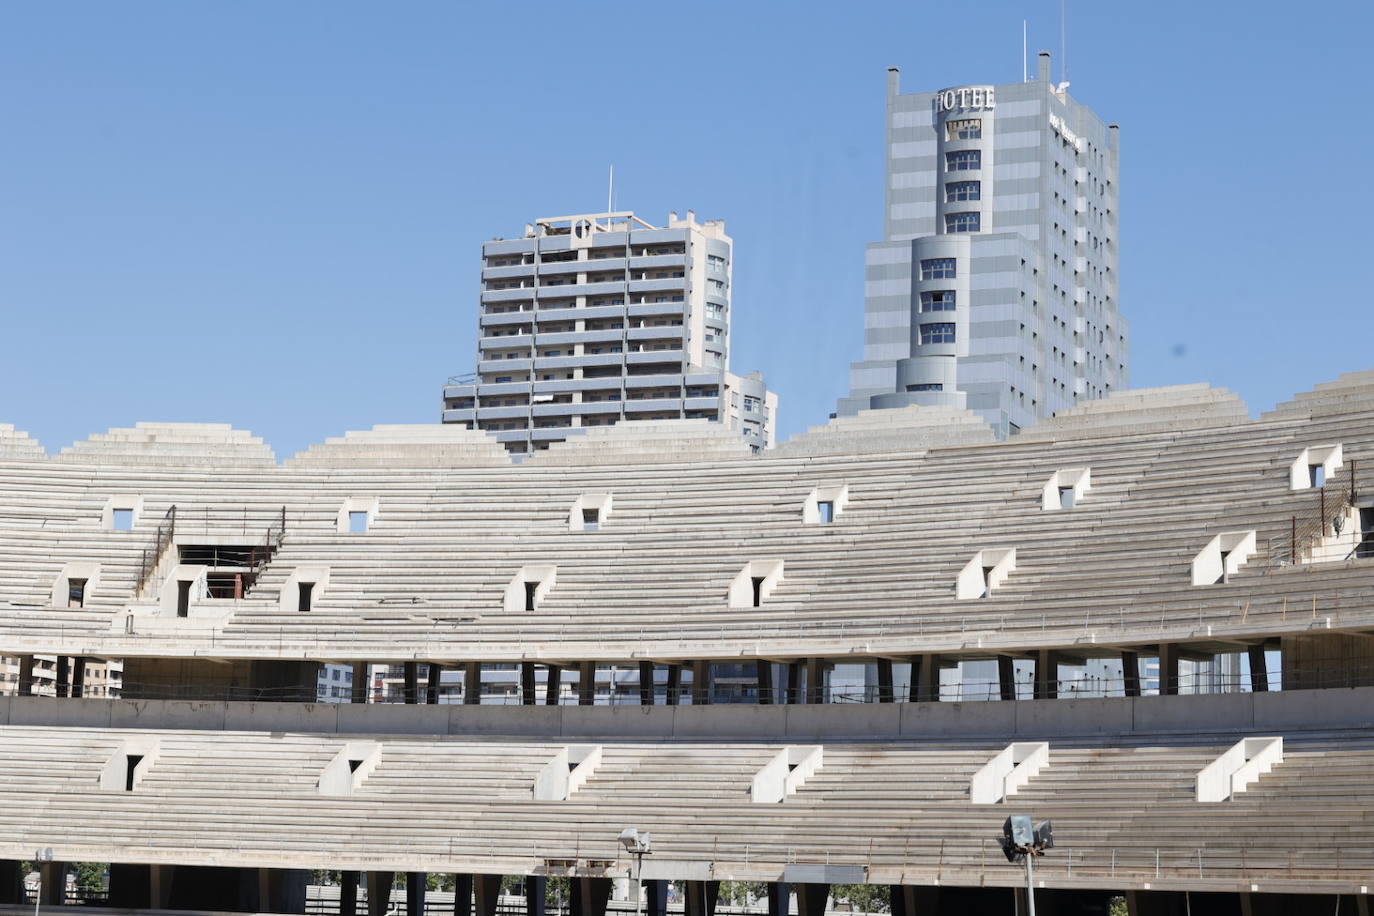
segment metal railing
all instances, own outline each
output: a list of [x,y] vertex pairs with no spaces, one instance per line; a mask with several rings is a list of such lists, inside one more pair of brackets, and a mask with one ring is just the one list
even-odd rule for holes
[[1308,491],[1307,506],[1301,511],[1290,516],[1288,531],[1270,540],[1267,567],[1290,566],[1309,560],[1323,539],[1342,533],[1348,510],[1355,505],[1359,492],[1357,481],[1357,461],[1352,459],[1318,487],[1313,487]]
[[174,503],[168,509],[156,530],[152,547],[143,549],[139,572],[134,593],[141,596],[145,587],[156,570],[167,548],[172,544],[174,539],[177,508]]

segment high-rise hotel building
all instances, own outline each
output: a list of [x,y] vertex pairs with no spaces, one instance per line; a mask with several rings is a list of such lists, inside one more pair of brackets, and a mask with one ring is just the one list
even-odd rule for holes
[[981,414],[1004,436],[1073,404],[1127,387],[1129,332],[1118,303],[1119,131],[1051,81],[1049,53],[1041,51],[1037,79],[1014,84],[957,87],[903,95],[897,69],[888,70],[885,240],[867,248],[864,360],[852,365],[850,396],[839,401],[838,414],[914,404],[966,407]]
[[540,219],[528,225],[523,238],[493,240],[484,244],[476,374],[450,380],[443,393],[443,421],[491,431],[514,454],[543,449],[586,428],[633,420],[701,418],[728,423],[758,450],[774,443],[778,402],[758,372],[742,377],[730,372],[732,243],[721,220],[698,222],[691,210],[683,220],[671,213],[666,227],[657,227],[625,211]]

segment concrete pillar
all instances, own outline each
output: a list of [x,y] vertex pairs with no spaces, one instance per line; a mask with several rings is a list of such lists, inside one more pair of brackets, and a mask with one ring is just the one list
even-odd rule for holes
[[1014,701],[1017,697],[1016,690],[1014,660],[1011,656],[999,655],[997,659],[998,666],[999,696],[1002,701]]
[[474,916],[495,916],[499,901],[500,890],[503,876],[498,874],[474,874],[473,879],[474,901]]
[[758,704],[763,705],[772,705],[774,701],[773,662],[759,658],[756,662],[756,683],[758,695]]
[[480,705],[482,696],[482,667],[479,661],[471,661],[464,664],[464,683],[463,704],[468,705]]
[[1035,688],[1034,693],[1035,699],[1053,699],[1058,697],[1058,671],[1059,663],[1058,654],[1055,650],[1042,649],[1037,651],[1035,674]]
[[767,886],[768,916],[790,916],[790,900],[792,889],[790,884],[786,882],[769,882]]
[[471,916],[473,892],[473,876],[468,873],[455,874],[455,880],[453,916]]
[[49,906],[60,906],[66,903],[66,881],[69,863],[63,862],[45,862],[40,865],[40,873],[42,897],[43,904]]
[[298,869],[258,868],[257,873],[257,910],[276,913],[304,914],[306,908],[309,879],[309,871]]
[[579,706],[593,706],[595,699],[595,679],[596,665],[595,661],[583,661],[579,663],[577,693]]
[[675,663],[670,663],[667,667],[666,692],[666,705],[674,706],[678,704],[680,685],[681,666]]
[[524,877],[525,909],[526,916],[545,916],[546,910],[547,888],[547,877],[540,875],[532,875]]
[[685,881],[684,916],[714,916],[719,893],[720,881]]
[[825,703],[824,671],[825,667],[825,660],[816,656],[807,660],[806,669],[806,702],[810,704]]
[[574,877],[570,879],[571,889],[571,916],[605,916],[606,910],[612,887],[612,879],[595,877]]
[[418,662],[405,662],[403,666],[404,678],[403,685],[404,703],[409,704],[418,704]]
[[69,657],[60,655],[56,657],[55,678],[55,696],[61,698],[69,697],[70,663]]
[[425,700],[426,705],[438,705],[440,701],[443,670],[443,666],[431,661],[428,666]]
[[798,916],[825,916],[826,908],[830,890],[830,884],[812,883],[802,883],[796,885],[798,905]]
[[1121,656],[1123,679],[1123,694],[1127,697],[1140,697],[1139,657],[1137,652],[1122,650]]
[[149,865],[149,904],[152,909],[165,909],[169,908],[173,880],[175,876],[175,866],[167,865]]
[[359,882],[359,871],[341,871],[339,916],[356,916],[357,910],[357,897]]
[[535,705],[537,701],[537,684],[535,663],[523,661],[520,665],[520,693],[522,705]]
[[877,700],[881,703],[889,703],[894,702],[894,690],[892,660],[880,658],[876,660],[876,668],[878,684],[878,691]]
[[653,661],[638,661],[638,683],[639,701],[641,706],[654,706],[655,694],[655,686],[654,682],[655,668]]
[[70,696],[77,698],[84,698],[85,682],[85,672],[88,660],[87,658],[77,656],[72,659],[71,691]]
[[933,916],[939,912],[941,887],[937,886],[923,886],[893,885],[889,887],[890,893],[890,909],[892,916]]
[[560,699],[562,667],[558,665],[548,663],[545,690],[545,705],[552,706],[558,706]]
[[1159,695],[1177,695],[1179,691],[1179,659],[1177,645],[1169,643],[1161,643],[1158,650],[1159,670]]
[[1253,692],[1267,692],[1269,688],[1269,681],[1267,669],[1267,660],[1263,644],[1257,644],[1247,647],[1252,689]]
[[369,673],[368,672],[369,666],[367,662],[355,662],[352,666],[352,685],[350,693],[350,702],[364,704],[368,702],[370,691]]
[[802,691],[802,674],[805,663],[801,660],[794,660],[787,665],[787,682],[784,695],[784,703],[791,704],[798,704],[804,702]]
[[368,916],[386,916],[389,906],[392,889],[394,882],[394,873],[387,871],[368,871],[367,876],[367,890]]
[[935,654],[924,654],[911,657],[911,683],[909,689],[911,701],[934,702],[939,700],[939,656]]
[[33,679],[34,657],[30,655],[20,655],[19,660],[19,667],[18,696],[29,696],[33,694]]
[[427,873],[421,872],[406,872],[406,916],[424,916],[426,892],[427,888]]
[[643,882],[644,890],[644,916],[667,916],[667,896],[668,882],[664,880],[650,880]]
[[709,705],[711,701],[711,666],[709,661],[697,660],[692,663],[693,679],[691,696],[693,705]]

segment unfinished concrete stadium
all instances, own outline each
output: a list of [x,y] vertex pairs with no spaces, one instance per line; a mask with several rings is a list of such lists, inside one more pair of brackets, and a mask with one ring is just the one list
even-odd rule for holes
[[[502,876],[521,877],[529,916],[544,914],[546,882],[565,881],[574,916],[602,916],[608,908],[712,916],[724,881],[760,886],[760,912],[819,916],[836,885],[880,885],[898,916],[1026,912],[1026,870],[1003,855],[1002,824],[1012,814],[1053,821],[1054,847],[1033,859],[1038,913],[1105,913],[1116,896],[1134,913],[1366,913],[1374,872],[1374,564],[1374,371],[1343,376],[1254,419],[1235,395],[1201,385],[1128,392],[1073,408],[1004,442],[971,412],[919,406],[844,417],[758,454],[722,425],[690,420],[600,427],[518,464],[486,433],[452,426],[381,427],[332,439],[282,462],[252,434],[214,424],[144,424],[95,436],[53,455],[13,427],[0,426],[0,649],[9,664],[0,711],[0,903],[138,910],[387,913],[393,894],[408,915],[492,916],[516,898],[501,895]],[[64,876],[74,863],[109,863],[104,897],[71,895]],[[122,695],[92,688],[88,672],[122,662]],[[454,875],[455,894],[425,897],[425,874]],[[309,885],[318,869],[341,873],[332,897]],[[321,670],[348,687],[322,702]]]

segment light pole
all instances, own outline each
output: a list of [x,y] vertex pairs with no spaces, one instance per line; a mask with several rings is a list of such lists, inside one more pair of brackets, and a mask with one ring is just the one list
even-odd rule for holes
[[1009,862],[1023,861],[1026,869],[1028,916],[1035,916],[1035,905],[1033,867],[1033,859],[1044,854],[1044,850],[1053,848],[1052,823],[1049,819],[1033,827],[1031,817],[1023,815],[1014,815],[1007,818],[1003,826],[1003,835],[1000,841],[1001,848]]
[[42,871],[43,863],[49,863],[53,861],[54,853],[52,847],[47,847],[36,850],[35,855],[35,861],[38,865],[38,879],[36,887],[34,916],[39,916],[39,910],[43,888],[43,876]]
[[636,910],[636,916],[642,916],[642,867],[644,855],[651,853],[651,834],[647,832],[641,833],[634,827],[623,829],[619,836],[619,841],[626,850],[637,857],[635,880]]

